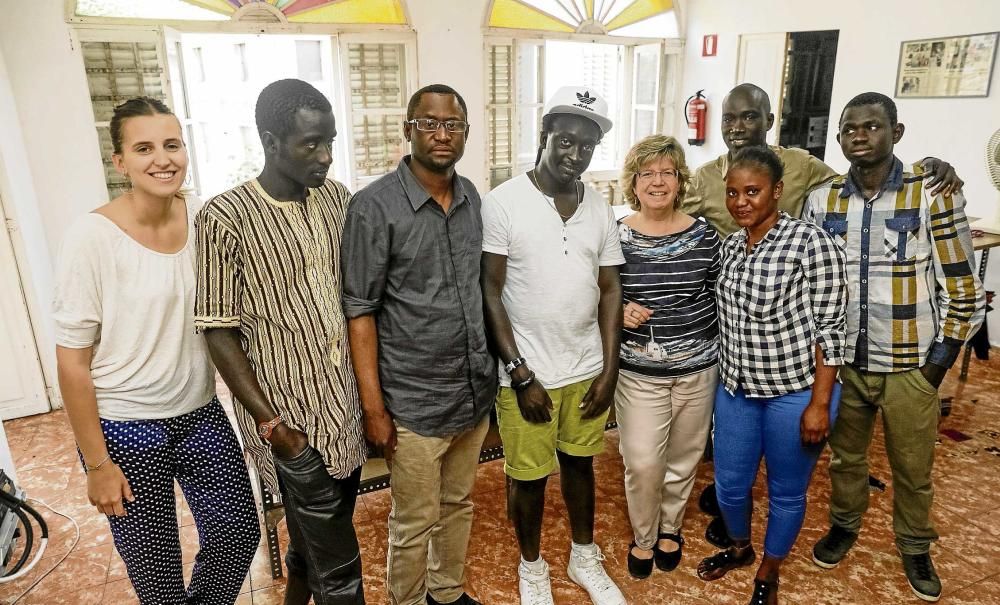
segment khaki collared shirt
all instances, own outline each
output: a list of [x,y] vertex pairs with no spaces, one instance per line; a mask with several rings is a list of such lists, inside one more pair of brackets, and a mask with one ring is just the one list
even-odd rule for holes
[[[704,217],[719,233],[720,237],[724,238],[740,229],[727,209],[725,195],[725,176],[729,166],[729,154],[723,154],[716,159],[703,165],[696,170],[681,205],[681,210],[690,215]],[[807,192],[837,176],[836,172],[820,160],[801,149],[770,146],[784,164],[784,191],[779,203],[779,209],[796,218],[800,216]]]
[[[305,433],[311,445],[323,456],[330,474],[342,479],[366,461],[359,397],[349,355],[345,321],[341,306],[340,243],[350,193],[342,184],[329,180],[320,188],[310,189],[305,202],[273,200],[254,179],[212,198],[197,216],[198,274],[194,321],[197,329],[239,328],[243,345],[265,395],[288,425]],[[241,405],[235,407],[245,446],[262,477],[277,494],[277,483],[268,447],[256,433],[256,423]]]

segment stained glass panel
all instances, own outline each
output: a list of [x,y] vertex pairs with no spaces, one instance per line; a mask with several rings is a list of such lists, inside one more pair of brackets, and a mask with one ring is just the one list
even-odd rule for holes
[[489,26],[497,28],[509,28],[527,30],[590,33],[605,33],[609,35],[664,38],[677,36],[676,16],[673,10],[673,0],[493,0],[490,11]]

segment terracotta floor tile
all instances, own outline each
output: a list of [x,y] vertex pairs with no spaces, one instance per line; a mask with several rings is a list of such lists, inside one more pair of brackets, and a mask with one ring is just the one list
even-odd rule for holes
[[477,470],[477,475],[473,491],[473,494],[486,493],[491,493],[505,489],[506,476],[504,472],[504,464],[503,459],[493,461],[480,464]]
[[106,605],[129,605],[138,603],[138,599],[128,578],[111,582],[106,585],[102,603]]
[[942,601],[946,600],[949,605],[982,605],[996,603],[1000,594],[1000,574],[998,574],[956,591],[950,590],[946,585],[943,590],[943,597]]
[[27,595],[17,603],[27,605],[99,605],[102,603],[105,591],[105,584],[76,591],[61,592],[52,594],[37,594],[33,591]]
[[386,522],[391,508],[391,498],[389,489],[381,490],[360,495],[359,499],[363,501],[368,513],[370,520],[380,522]]
[[[969,436],[960,442],[942,434],[936,447],[934,520],[942,538],[931,551],[944,583],[944,602],[966,605],[1000,602],[1000,500],[1000,456],[990,448],[1000,448],[1000,355],[988,363],[973,361],[971,382],[959,383],[950,374],[940,392],[953,398],[953,412],[941,425]],[[98,603],[129,604],[137,602],[119,556],[113,552],[107,520],[86,501],[86,479],[78,462],[64,411],[4,423],[22,485],[29,488],[29,497],[40,498],[78,521],[82,539],[64,563],[25,598],[24,603]],[[810,561],[811,546],[826,532],[830,488],[828,474],[829,452],[825,452],[813,477],[804,527],[783,569],[782,602],[812,605],[867,605],[871,603],[916,603],[904,579],[892,532],[892,480],[880,427],[869,451],[870,472],[888,484],[885,492],[870,492],[870,505],[859,541],[838,569],[821,570]],[[695,574],[696,563],[717,550],[702,537],[709,518],[698,510],[697,498],[713,476],[711,464],[700,465],[682,530],[687,541],[680,567],[672,573],[657,572],[642,582],[627,576],[625,558],[631,535],[623,484],[617,431],[607,431],[604,451],[594,458],[597,493],[595,536],[604,553],[609,575],[619,583],[631,604],[745,605],[751,589],[752,569],[737,570],[713,584],[701,581]],[[473,498],[475,509],[467,566],[467,590],[488,605],[516,604],[519,551],[507,514],[502,460],[479,465]],[[362,552],[367,602],[385,603],[386,522],[391,503],[388,489],[360,496],[355,516]],[[565,577],[571,531],[559,486],[559,474],[553,474],[547,487],[541,552],[550,564],[557,604],[587,604],[586,595]],[[263,539],[238,604],[282,603],[285,579],[272,580]],[[71,548],[74,535],[71,523],[43,510],[51,529],[46,559],[26,579],[3,586],[1,602],[15,596]],[[767,522],[766,473],[762,470],[754,489],[753,539],[759,553]],[[182,534],[185,567],[189,572],[197,550],[197,533],[182,498],[178,511]],[[282,554],[288,549],[284,522],[278,525]]]

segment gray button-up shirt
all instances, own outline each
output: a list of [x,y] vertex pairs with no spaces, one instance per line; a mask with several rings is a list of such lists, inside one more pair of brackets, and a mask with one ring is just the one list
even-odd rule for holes
[[343,299],[345,314],[349,319],[373,313],[377,323],[379,347],[379,375],[386,405],[393,418],[402,426],[424,436],[451,436],[476,425],[490,412],[497,389],[496,362],[487,350],[482,296],[479,283],[482,242],[481,200],[472,182],[456,174],[453,183],[453,199],[447,215],[419,183],[410,170],[407,155],[394,170],[355,194],[349,207],[342,241]]

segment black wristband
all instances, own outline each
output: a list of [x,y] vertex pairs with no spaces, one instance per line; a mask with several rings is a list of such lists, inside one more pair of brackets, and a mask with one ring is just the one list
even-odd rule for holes
[[514,390],[519,392],[523,390],[532,384],[535,379],[535,375],[532,371],[527,378],[523,381],[516,383],[512,382],[511,387]]

